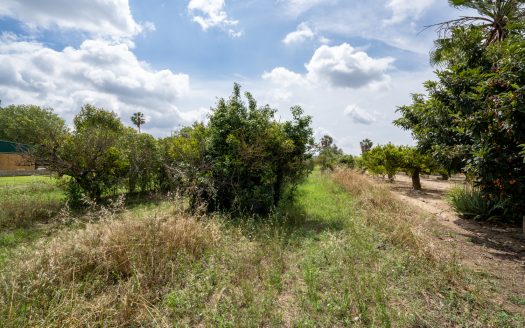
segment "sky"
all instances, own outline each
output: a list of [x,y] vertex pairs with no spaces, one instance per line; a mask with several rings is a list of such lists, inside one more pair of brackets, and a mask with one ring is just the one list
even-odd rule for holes
[[126,124],[131,125],[130,118],[135,111],[144,112],[147,121],[142,130],[161,138],[197,120],[205,120],[219,98],[230,97],[234,81],[253,94],[260,106],[268,104],[278,110],[277,120],[290,120],[290,106],[299,105],[313,118],[313,128],[317,138],[329,133],[341,149],[349,153],[359,154],[359,141],[367,137],[376,143],[413,144],[410,134],[392,125],[398,106],[410,104],[411,94],[425,91],[422,82],[435,78],[428,56],[437,32],[424,27],[465,14],[448,6],[447,0],[146,0],[1,0],[0,5],[0,98],[2,106],[13,104],[32,104],[51,108],[69,123],[84,104],[88,103],[116,112]]

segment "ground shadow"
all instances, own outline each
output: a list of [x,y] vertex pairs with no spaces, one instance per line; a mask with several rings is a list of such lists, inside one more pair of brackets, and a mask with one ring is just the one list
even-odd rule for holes
[[410,178],[404,175],[398,175],[394,184],[390,184],[391,191],[409,198],[420,207],[433,214],[446,225],[452,224],[451,228],[460,236],[472,243],[487,249],[484,253],[486,258],[500,259],[516,263],[525,270],[525,238],[523,234],[521,225],[517,224],[506,224],[495,222],[478,222],[457,216],[445,200],[447,192],[455,186],[462,185],[465,183],[464,177],[456,177],[449,181],[438,180],[436,176],[424,177],[421,180],[423,188],[422,192],[416,192],[411,188]]
[[300,238],[310,238],[317,239],[320,234],[324,232],[336,232],[345,229],[344,218],[339,218],[328,220],[325,218],[317,216],[307,212],[305,208],[297,204],[294,204],[288,208],[283,221],[288,235]]
[[459,218],[453,222],[470,233],[462,235],[467,238],[471,242],[488,249],[491,257],[498,258],[519,263],[525,271],[525,238],[521,226],[517,224],[510,224],[478,222],[462,218]]

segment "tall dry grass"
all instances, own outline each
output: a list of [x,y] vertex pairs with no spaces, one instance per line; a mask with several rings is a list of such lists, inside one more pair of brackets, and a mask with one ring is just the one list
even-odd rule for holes
[[[355,203],[354,207],[366,224],[381,234],[385,241],[395,245],[394,250],[387,246],[384,255],[389,254],[395,263],[400,263],[400,254],[406,254],[408,260],[403,266],[402,274],[392,280],[390,276],[386,278],[391,288],[389,306],[396,309],[400,313],[411,313],[415,315],[411,327],[454,327],[458,326],[481,327],[519,327],[523,321],[521,317],[508,314],[500,309],[500,305],[492,301],[499,292],[493,288],[493,283],[483,274],[478,274],[461,265],[455,251],[448,245],[437,242],[433,234],[440,231],[433,217],[404,202],[391,191],[389,186],[379,183],[369,176],[351,170],[337,169],[330,177],[350,195]],[[505,314],[500,317],[496,316],[497,312]]]
[[0,229],[8,229],[27,228],[39,223],[48,223],[59,211],[64,204],[61,200],[37,199],[33,197],[20,197],[15,199],[6,199],[0,200]]
[[10,229],[28,228],[40,223],[48,223],[58,213],[65,202],[64,196],[58,186],[53,182],[45,180],[29,183],[24,183],[13,185],[0,185],[0,229]]
[[32,251],[20,255],[23,259],[12,263],[9,270],[1,272],[0,280],[4,285],[0,290],[0,318],[4,318],[3,326],[11,327],[26,326],[139,326],[148,322],[155,326],[165,324],[166,315],[157,307],[163,296],[170,291],[191,262],[199,259],[219,241],[218,224],[204,222],[179,214],[162,213],[155,217],[129,218],[87,224],[86,229],[62,233],[50,241],[43,242]]
[[346,169],[336,169],[331,176],[334,181],[341,186],[352,195],[362,213],[361,214],[367,223],[383,234],[386,239],[393,244],[400,247],[407,248],[422,255],[432,257],[434,252],[432,244],[425,236],[424,232],[427,226],[427,222],[424,217],[418,210],[411,206],[400,201],[390,190],[388,186],[376,182],[370,177],[355,171]]

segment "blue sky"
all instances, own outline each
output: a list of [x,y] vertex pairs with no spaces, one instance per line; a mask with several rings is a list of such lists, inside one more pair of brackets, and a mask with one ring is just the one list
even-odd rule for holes
[[425,26],[465,14],[449,7],[446,0],[147,0],[47,0],[2,0],[0,8],[0,97],[3,105],[29,103],[54,108],[56,112],[70,121],[84,103],[88,102],[116,112],[129,124],[131,113],[138,111],[144,112],[148,121],[143,130],[158,136],[165,136],[182,126],[204,119],[219,97],[229,97],[234,82],[238,82],[259,100],[260,105],[269,104],[279,110],[279,118],[289,119],[289,107],[300,104],[312,118],[316,135],[331,134],[342,149],[352,153],[359,153],[359,140],[370,138],[376,143],[411,144],[410,135],[392,125],[396,107],[410,102],[410,93],[423,91],[422,82],[433,78],[433,69],[428,63],[428,53],[436,36],[433,30],[422,31]]

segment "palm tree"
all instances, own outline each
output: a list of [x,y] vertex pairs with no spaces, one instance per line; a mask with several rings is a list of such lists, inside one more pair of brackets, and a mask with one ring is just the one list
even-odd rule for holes
[[469,37],[464,33],[455,33],[462,29],[465,30],[474,27],[481,31],[481,39],[484,40],[484,46],[503,41],[510,35],[513,24],[522,21],[525,16],[525,0],[449,0],[450,5],[459,9],[473,9],[479,14],[472,16],[461,16],[460,18],[428,26],[426,28],[437,27],[441,37],[435,41],[435,48],[431,54],[431,62],[434,64],[441,64],[446,63],[458,55],[457,50],[455,46],[458,42],[464,44],[469,43]]
[[140,127],[144,124],[146,123],[144,116],[144,114],[140,112],[137,112],[133,114],[131,118],[132,123],[138,127],[139,134],[141,131]]
[[373,145],[373,143],[370,139],[366,138],[360,142],[360,146],[362,155],[363,155],[372,149]]
[[460,18],[433,25],[431,26],[439,26],[438,30],[442,32],[447,32],[452,30],[457,27],[472,26],[480,27],[485,33],[485,38],[486,44],[490,44],[502,41],[508,37],[512,23],[516,22],[524,18],[525,12],[525,2],[522,0],[449,0],[449,3],[454,7],[461,9],[473,9],[477,11],[478,16],[462,16]]

